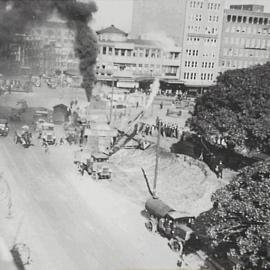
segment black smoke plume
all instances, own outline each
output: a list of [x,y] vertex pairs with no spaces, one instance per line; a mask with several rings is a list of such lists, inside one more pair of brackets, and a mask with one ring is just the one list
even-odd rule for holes
[[88,25],[92,18],[92,14],[97,11],[96,3],[92,2],[87,3],[74,0],[0,0],[0,55],[6,54],[8,46],[14,37],[14,33],[23,33],[26,27],[27,26],[33,23],[41,23],[52,14],[54,10],[57,10],[61,17],[66,20],[69,28],[75,31],[75,53],[80,61],[80,71],[83,78],[82,86],[85,90],[88,101],[90,100],[95,79],[95,67],[98,50],[97,40],[95,34]]

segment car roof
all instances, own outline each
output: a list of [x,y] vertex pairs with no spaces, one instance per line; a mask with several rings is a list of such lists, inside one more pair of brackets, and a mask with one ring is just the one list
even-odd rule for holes
[[8,123],[8,120],[6,119],[0,119],[0,124],[4,124]]
[[188,218],[193,218],[193,216],[188,213],[184,211],[170,211],[169,213],[168,211],[168,216],[172,218],[173,219]]
[[43,126],[53,127],[56,126],[52,123],[45,122],[44,124],[43,122]]
[[90,155],[94,158],[99,159],[108,159],[109,158],[108,155],[107,155],[103,153],[92,153],[92,155]]

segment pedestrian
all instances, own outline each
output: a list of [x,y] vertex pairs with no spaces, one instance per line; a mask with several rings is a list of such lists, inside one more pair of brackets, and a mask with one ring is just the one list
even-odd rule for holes
[[136,104],[136,108],[140,107],[139,106],[139,102],[137,100]]
[[63,145],[64,143],[64,141],[62,137],[61,137],[59,141],[59,145]]
[[49,153],[49,146],[47,142],[45,141],[44,145],[45,149],[45,153]]
[[163,102],[161,102],[160,104],[160,108],[162,111],[163,107]]
[[221,178],[222,180],[223,176],[223,164],[221,160],[218,165],[218,178]]
[[180,253],[177,261],[177,267],[179,267],[181,269],[183,265],[183,255],[184,254]]
[[86,164],[82,162],[80,165],[80,170],[78,171],[80,171],[82,176],[83,176],[85,171],[88,172],[88,168],[87,164]]

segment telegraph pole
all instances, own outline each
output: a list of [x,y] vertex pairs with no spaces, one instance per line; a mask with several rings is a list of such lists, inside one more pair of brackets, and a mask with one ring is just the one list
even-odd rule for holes
[[154,178],[153,191],[153,198],[155,199],[159,198],[157,196],[157,184],[158,174],[159,158],[160,152],[159,154],[160,148],[160,124],[159,117],[157,117],[157,122],[156,120],[158,127],[157,143],[156,148],[156,155],[155,172]]
[[113,106],[114,91],[114,78],[113,76],[112,85],[111,100],[110,113],[109,124],[111,124],[112,120]]

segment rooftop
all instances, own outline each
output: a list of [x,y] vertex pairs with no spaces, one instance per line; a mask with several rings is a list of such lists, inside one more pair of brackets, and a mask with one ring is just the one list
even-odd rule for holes
[[128,34],[125,32],[121,30],[113,25],[112,25],[108,27],[100,30],[96,32],[98,33],[96,34],[119,34],[127,36]]

